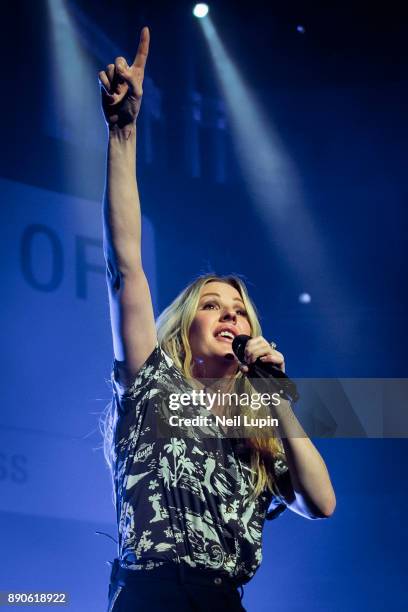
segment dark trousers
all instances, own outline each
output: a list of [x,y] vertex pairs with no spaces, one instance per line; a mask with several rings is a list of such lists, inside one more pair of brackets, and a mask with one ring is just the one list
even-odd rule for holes
[[112,568],[109,590],[109,601],[108,612],[246,612],[241,603],[243,588],[236,582],[223,575],[216,572],[191,568],[184,564],[171,563],[149,570],[127,570],[120,567],[116,558]]

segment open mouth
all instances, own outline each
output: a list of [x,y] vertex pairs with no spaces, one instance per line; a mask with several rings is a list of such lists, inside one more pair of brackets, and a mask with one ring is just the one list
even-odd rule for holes
[[215,335],[215,336],[218,340],[227,342],[231,343],[234,340],[235,336],[232,332],[226,330],[222,330]]

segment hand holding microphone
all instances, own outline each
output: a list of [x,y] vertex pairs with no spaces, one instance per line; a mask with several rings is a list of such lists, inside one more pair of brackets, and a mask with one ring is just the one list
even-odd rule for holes
[[252,337],[245,335],[240,335],[235,338],[232,347],[237,357],[241,364],[241,371],[247,374],[250,365],[259,362],[259,364],[270,364],[272,367],[271,371],[275,372],[278,378],[280,373],[285,372],[285,364],[283,354],[275,350],[277,345],[274,342],[270,343],[262,336]]
[[[263,383],[268,382],[273,386],[277,388],[282,398],[286,399],[292,402],[296,402],[299,398],[296,386],[294,382],[290,380],[285,371],[284,357],[281,353],[275,350],[276,344],[270,344],[261,336],[255,338],[245,335],[240,335],[235,337],[232,343],[232,348],[237,358],[241,364],[241,369],[249,378],[256,379],[263,379]],[[252,383],[256,387],[256,380]]]

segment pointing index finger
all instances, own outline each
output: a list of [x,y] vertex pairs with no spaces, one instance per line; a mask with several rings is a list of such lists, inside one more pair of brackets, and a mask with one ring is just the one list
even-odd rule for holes
[[133,66],[138,68],[144,70],[148,54],[149,49],[150,35],[148,27],[144,27],[141,32],[139,43],[136,55],[133,64]]

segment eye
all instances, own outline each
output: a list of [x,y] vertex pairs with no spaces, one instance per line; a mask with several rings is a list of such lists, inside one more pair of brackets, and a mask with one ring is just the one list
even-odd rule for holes
[[206,302],[208,303],[204,304],[202,308],[205,309],[211,309],[216,307],[216,303],[214,302]]
[[237,313],[241,315],[242,316],[247,316],[247,312],[245,310],[241,309],[240,309],[236,311],[238,312]]

